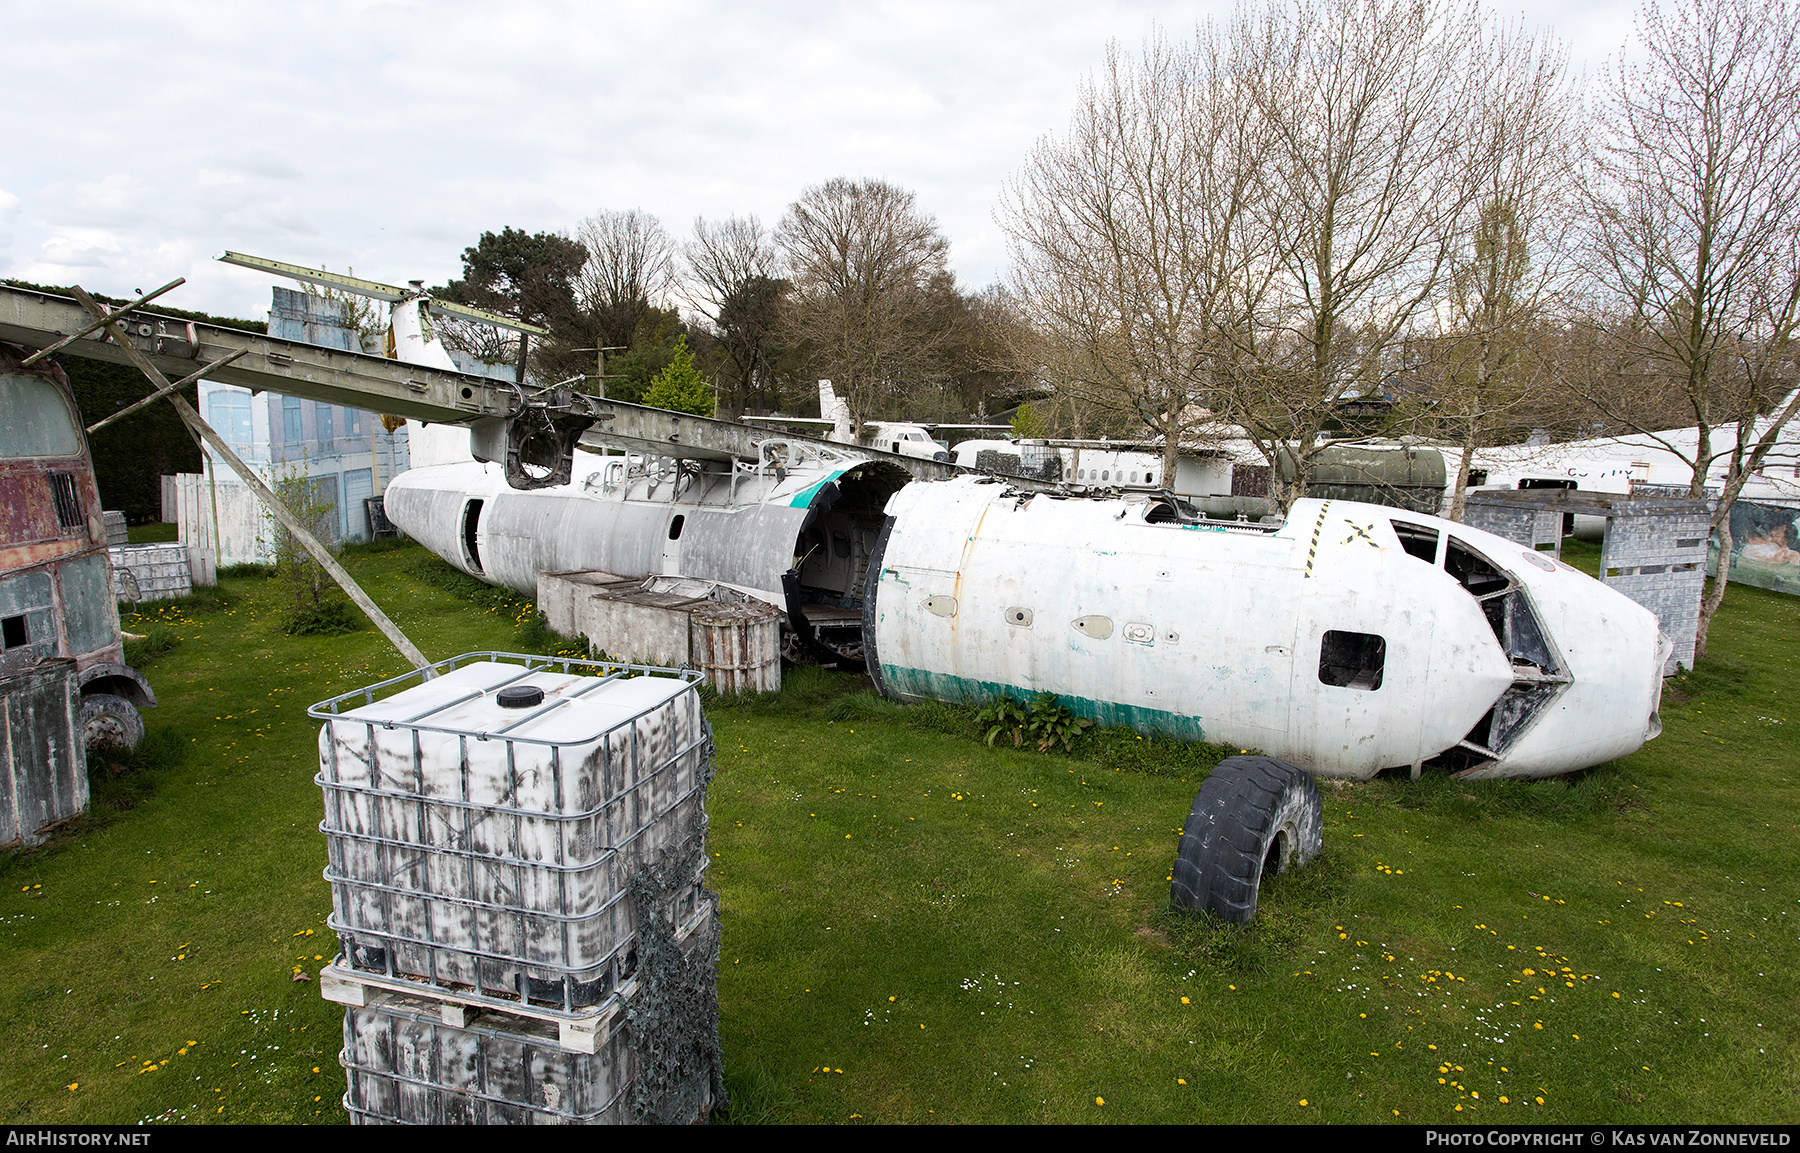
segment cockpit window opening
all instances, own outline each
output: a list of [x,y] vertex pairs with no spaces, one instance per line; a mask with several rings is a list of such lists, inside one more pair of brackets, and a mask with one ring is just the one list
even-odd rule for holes
[[1406,553],[1434,566],[1438,560],[1439,534],[1437,530],[1398,520],[1391,520],[1391,525]]

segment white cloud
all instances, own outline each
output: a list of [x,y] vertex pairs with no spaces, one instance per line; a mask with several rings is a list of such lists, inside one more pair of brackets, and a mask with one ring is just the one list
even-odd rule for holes
[[[0,199],[0,266],[42,251],[28,266],[80,271],[98,289],[120,293],[143,280],[190,275],[175,304],[254,316],[267,309],[267,280],[205,261],[223,247],[392,280],[457,276],[461,251],[486,230],[564,230],[598,209],[641,207],[684,236],[694,217],[755,213],[771,225],[805,186],[836,176],[878,176],[912,189],[950,237],[958,275],[977,287],[1002,274],[1006,246],[991,216],[1004,182],[1037,138],[1065,127],[1079,78],[1100,62],[1109,37],[1134,47],[1157,21],[1178,36],[1225,0],[840,4],[810,3],[599,5],[589,3],[359,2],[225,6],[173,0],[152,8],[121,3],[91,5],[78,36],[56,5],[13,6],[7,15],[12,91],[56,93],[9,123],[8,200]],[[1613,52],[1627,30],[1615,1],[1565,9],[1587,43],[1576,54]]]

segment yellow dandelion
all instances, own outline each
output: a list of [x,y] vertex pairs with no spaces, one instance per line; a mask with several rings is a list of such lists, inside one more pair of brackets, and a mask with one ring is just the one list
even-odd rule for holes
[[1103,1097],[1096,1096],[1095,1101],[1096,1106],[1104,1106],[1105,1104]]

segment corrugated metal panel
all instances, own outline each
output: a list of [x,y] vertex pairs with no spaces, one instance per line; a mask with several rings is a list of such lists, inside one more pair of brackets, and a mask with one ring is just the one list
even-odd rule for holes
[[79,738],[80,705],[73,659],[48,659],[0,679],[0,762],[7,766],[7,778],[0,792],[0,847],[27,847],[43,842],[48,828],[84,811],[88,803],[85,751]]

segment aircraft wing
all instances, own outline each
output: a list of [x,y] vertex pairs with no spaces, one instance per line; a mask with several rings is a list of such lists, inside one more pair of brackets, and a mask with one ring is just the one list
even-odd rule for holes
[[1006,434],[1009,438],[1013,431],[1011,425],[983,424],[925,423],[920,426],[931,432],[947,431]]
[[799,425],[829,428],[834,427],[835,422],[829,419],[821,418],[778,416],[745,416],[741,418],[743,423],[758,426],[780,426]]

